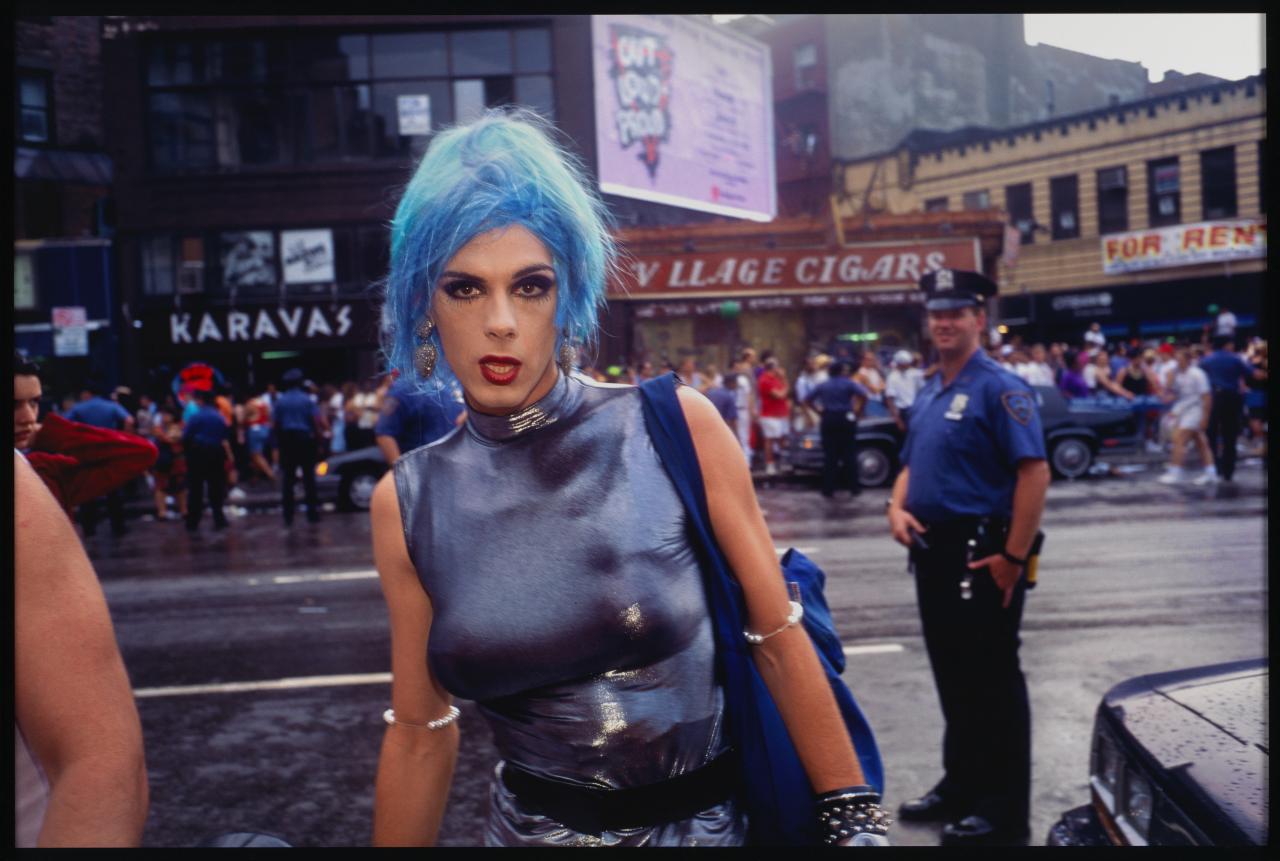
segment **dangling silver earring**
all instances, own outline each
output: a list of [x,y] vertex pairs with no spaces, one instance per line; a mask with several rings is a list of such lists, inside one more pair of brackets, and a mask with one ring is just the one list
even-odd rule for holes
[[577,360],[577,351],[570,341],[567,329],[564,333],[564,338],[558,354],[558,365],[562,373],[566,376],[570,375]]
[[437,361],[438,355],[436,347],[429,339],[434,327],[434,322],[426,316],[416,329],[417,336],[425,341],[417,349],[415,353],[415,367],[422,378],[428,378],[432,375]]

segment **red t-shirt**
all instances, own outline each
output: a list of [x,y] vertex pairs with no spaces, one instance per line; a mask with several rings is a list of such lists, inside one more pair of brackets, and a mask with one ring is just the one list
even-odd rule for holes
[[760,412],[761,417],[780,418],[787,418],[789,414],[789,402],[785,393],[787,389],[786,384],[782,379],[771,371],[766,371],[759,377],[758,388],[761,403]]

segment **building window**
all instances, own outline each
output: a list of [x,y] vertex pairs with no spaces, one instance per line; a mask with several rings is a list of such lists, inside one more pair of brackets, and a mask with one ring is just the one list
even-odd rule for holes
[[948,199],[946,196],[927,199],[924,204],[925,212],[944,212],[948,210]]
[[1034,231],[1035,223],[1032,202],[1032,185],[1028,183],[1006,186],[1005,192],[1006,208],[1010,221],[1019,231],[1021,244],[1028,245],[1034,243]]
[[1154,227],[1180,223],[1180,180],[1178,156],[1171,157],[1147,162],[1148,182],[1149,224]]
[[1128,230],[1128,200],[1127,171],[1124,165],[1097,171],[1097,190],[1099,234],[1122,232]]
[[207,40],[196,38],[154,41],[149,47],[147,71],[150,154],[153,168],[159,172],[200,171],[418,157],[437,128],[472,117],[485,108],[519,103],[555,120],[551,33],[545,26],[483,30],[279,35],[252,38]]
[[26,143],[51,143],[52,131],[51,115],[50,78],[49,73],[26,70],[19,70],[17,77],[17,92],[16,105],[18,113],[16,125],[19,141]]
[[795,86],[797,90],[804,90],[816,87],[818,83],[817,46],[811,42],[797,47],[793,52],[793,58],[795,77]]
[[1235,152],[1234,145],[1200,152],[1201,170],[1201,194],[1204,219],[1217,219],[1234,217],[1238,213],[1237,205]]
[[964,210],[984,210],[990,208],[990,195],[988,189],[974,191],[963,193],[962,205]]
[[1079,236],[1078,189],[1078,177],[1074,175],[1050,178],[1051,235],[1054,240],[1075,238]]

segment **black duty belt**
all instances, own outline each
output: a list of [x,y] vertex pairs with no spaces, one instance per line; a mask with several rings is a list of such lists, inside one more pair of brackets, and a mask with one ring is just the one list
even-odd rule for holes
[[643,827],[681,821],[726,801],[733,794],[737,775],[737,758],[730,750],[702,767],[657,783],[614,789],[602,789],[541,777],[509,762],[504,763],[501,772],[503,782],[516,797],[520,808],[528,812],[543,815],[579,833],[599,836],[604,831]]

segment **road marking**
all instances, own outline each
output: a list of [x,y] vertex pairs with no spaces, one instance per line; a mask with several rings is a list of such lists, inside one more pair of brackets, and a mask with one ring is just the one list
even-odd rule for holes
[[904,647],[900,644],[892,643],[887,644],[874,644],[868,645],[843,647],[843,653],[847,656],[869,654],[892,653],[900,652],[904,651]]
[[[807,547],[796,547],[795,549],[799,552],[805,555],[816,555],[821,553],[820,548],[805,546]],[[775,553],[779,556],[784,555],[789,548],[783,548],[775,546]]]
[[[290,575],[280,575],[269,578],[272,584],[292,584],[308,582],[320,582],[367,579],[375,579],[379,576],[376,570],[361,570],[357,571],[312,574]],[[254,577],[248,579],[248,585],[262,585],[263,579]]]
[[136,689],[134,693],[135,698],[146,698],[271,690],[285,690],[309,688],[391,683],[391,673],[353,674],[286,678],[266,680]]

